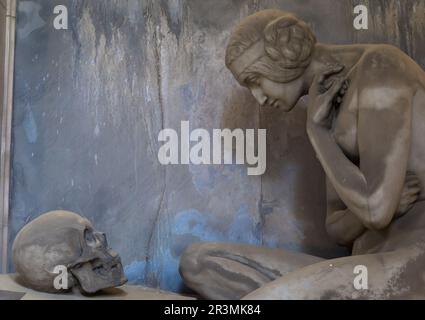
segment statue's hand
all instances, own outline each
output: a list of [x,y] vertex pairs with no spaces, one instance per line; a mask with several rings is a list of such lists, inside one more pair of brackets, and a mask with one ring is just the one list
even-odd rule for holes
[[402,193],[400,202],[397,210],[394,217],[397,218],[403,215],[409,211],[418,198],[421,191],[420,181],[417,176],[411,173],[407,173],[404,186]]
[[344,69],[344,67],[340,65],[331,65],[321,74],[315,77],[309,91],[309,102],[307,118],[308,123],[325,127],[329,127],[330,123],[330,117],[332,113],[333,107],[342,101],[342,97],[348,88],[348,80],[336,75]]

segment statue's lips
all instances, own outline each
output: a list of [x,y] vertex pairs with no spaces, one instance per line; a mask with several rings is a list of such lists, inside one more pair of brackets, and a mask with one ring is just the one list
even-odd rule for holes
[[275,108],[279,108],[279,100],[277,99],[273,101],[270,105]]

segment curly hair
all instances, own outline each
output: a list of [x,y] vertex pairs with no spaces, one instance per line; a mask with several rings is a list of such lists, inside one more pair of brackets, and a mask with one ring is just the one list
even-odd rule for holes
[[[261,75],[273,81],[283,83],[291,82],[301,76],[311,61],[316,41],[315,36],[307,25],[293,15],[284,11],[278,10],[263,10],[245,18],[232,34],[226,50],[225,64],[233,73],[238,80],[248,78],[253,75]],[[238,74],[235,74],[235,70],[232,67],[242,55],[255,45],[260,46],[264,48],[264,53]]]

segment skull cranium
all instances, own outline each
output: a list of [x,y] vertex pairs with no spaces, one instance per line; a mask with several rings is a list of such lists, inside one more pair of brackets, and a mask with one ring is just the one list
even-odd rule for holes
[[13,261],[16,271],[26,286],[36,290],[50,292],[57,292],[62,291],[54,287],[54,280],[57,275],[54,271],[57,266],[66,266],[68,273],[68,288],[79,287],[83,293],[94,293],[102,289],[123,285],[127,280],[124,275],[120,258],[117,253],[108,248],[105,235],[95,230],[88,220],[74,213],[66,211],[53,211],[42,215],[25,226],[18,234],[13,245]]

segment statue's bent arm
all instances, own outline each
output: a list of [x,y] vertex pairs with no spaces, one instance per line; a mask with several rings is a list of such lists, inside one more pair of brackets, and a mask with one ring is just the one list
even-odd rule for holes
[[348,246],[352,244],[357,237],[361,235],[366,229],[361,221],[358,219],[356,215],[351,212],[340,199],[338,195],[328,179],[326,179],[327,192],[327,206],[326,229],[331,238],[336,241],[339,245]]
[[[326,128],[312,124],[307,127],[311,141],[328,178],[338,194],[349,210],[357,216],[368,229],[383,229],[391,222],[400,200],[406,172],[410,146],[411,116],[411,93],[407,90],[398,89],[393,91],[381,81],[380,86],[363,83],[365,87],[359,95],[358,135],[360,166],[358,167],[347,158]],[[373,100],[368,98],[373,95]],[[384,125],[386,130],[381,130]]]

